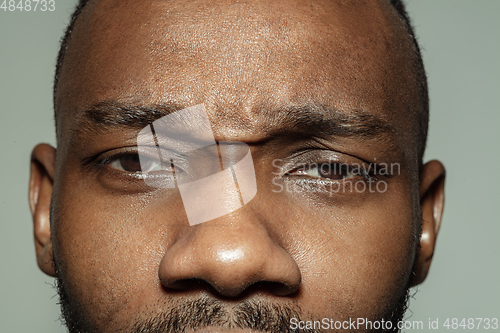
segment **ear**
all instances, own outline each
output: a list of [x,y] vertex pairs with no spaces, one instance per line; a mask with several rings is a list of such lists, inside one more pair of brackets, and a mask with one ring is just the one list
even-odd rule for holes
[[420,241],[420,250],[419,248],[417,263],[411,285],[414,286],[423,282],[428,274],[433,256],[437,237],[440,227],[444,204],[444,195],[445,169],[441,162],[434,160],[424,165],[420,175],[420,199],[422,219],[421,224],[422,231]]
[[50,228],[50,205],[54,179],[55,171],[55,160],[56,152],[55,148],[47,144],[39,144],[33,150],[31,157],[30,179],[29,186],[29,202],[34,224],[35,247],[38,266],[45,273],[50,276],[55,276],[52,255],[52,246]]

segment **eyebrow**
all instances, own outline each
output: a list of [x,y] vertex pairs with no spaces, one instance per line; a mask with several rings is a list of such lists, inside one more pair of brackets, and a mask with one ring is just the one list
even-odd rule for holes
[[174,103],[150,106],[137,105],[112,101],[104,101],[93,105],[84,111],[77,121],[78,131],[93,130],[109,131],[115,128],[121,127],[126,128],[141,129],[159,119],[182,109],[183,107]]
[[303,137],[323,137],[327,136],[348,137],[354,137],[370,139],[394,138],[396,132],[393,126],[381,116],[375,115],[363,110],[356,109],[347,111],[335,109],[319,104],[307,104],[302,106],[297,106],[287,107],[272,113],[271,122],[277,130],[278,135],[284,134],[288,136]]
[[[396,132],[394,128],[386,119],[363,110],[354,110],[344,111],[330,108],[324,105],[313,103],[298,106],[284,107],[274,110],[267,108],[262,108],[262,112],[266,125],[265,129],[270,137],[285,136],[289,138],[326,137],[332,136],[345,137],[355,137],[369,139],[385,139],[394,138]],[[147,106],[111,101],[104,101],[96,104],[85,110],[77,121],[77,132],[91,132],[109,131],[120,128],[141,129],[151,124],[156,120],[185,108],[186,107],[175,103]],[[239,122],[240,126],[246,127],[244,121],[235,116],[234,121]],[[188,131],[190,124],[187,122],[183,124]],[[196,124],[192,124],[194,129]]]

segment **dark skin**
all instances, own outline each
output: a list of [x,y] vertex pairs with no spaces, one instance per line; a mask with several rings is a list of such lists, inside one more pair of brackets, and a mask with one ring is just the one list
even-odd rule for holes
[[[48,275],[55,276],[52,252],[69,298],[76,303],[95,331],[106,332],[129,329],[133,323],[169,310],[175,303],[206,297],[220,301],[227,310],[246,300],[299,307],[303,319],[381,318],[408,287],[423,282],[429,270],[442,215],[444,199],[444,166],[436,160],[419,167],[416,145],[415,115],[420,107],[411,41],[395,11],[383,1],[339,3],[331,1],[308,3],[297,1],[210,2],[112,1],[90,2],[77,22],[61,74],[57,97],[57,149],[42,143],[33,150],[30,186],[30,205],[33,216],[38,267]],[[177,189],[150,188],[120,167],[120,154],[134,150],[138,126],[100,126],[84,115],[90,107],[104,101],[143,106],[167,105],[179,108],[205,103],[216,141],[236,140],[250,145],[257,178],[258,193],[252,201],[235,212],[196,226],[189,226]],[[334,159],[343,163],[398,163],[401,171],[383,180],[389,185],[384,193],[328,193],[316,176],[295,171],[300,164]],[[305,105],[322,106],[313,110],[323,119],[348,119],[354,127],[360,119],[375,119],[387,127],[379,133],[296,133],[279,119]],[[288,186],[293,191],[273,192],[273,177],[278,174],[277,182]],[[107,164],[85,163],[95,157],[111,157]],[[421,226],[421,237],[415,241],[415,232]],[[350,180],[365,182],[359,174]],[[209,332],[224,331],[214,325]],[[276,168],[275,160],[285,161]]]

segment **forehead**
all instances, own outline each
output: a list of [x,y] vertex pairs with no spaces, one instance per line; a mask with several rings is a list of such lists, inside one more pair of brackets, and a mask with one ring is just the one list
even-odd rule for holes
[[406,119],[415,112],[416,82],[412,44],[402,23],[396,13],[386,1],[254,1],[250,2],[228,1],[120,1],[105,0],[89,3],[76,24],[60,77],[59,92],[56,98],[60,115],[73,114],[64,120],[70,122],[90,106],[101,101],[114,100],[144,104],[160,104],[171,102],[187,106],[205,102],[213,121],[227,128],[232,126],[228,119],[242,118],[259,128],[259,110],[310,102],[317,103],[341,110],[362,110],[387,118],[401,135],[403,141],[411,140],[412,127]]

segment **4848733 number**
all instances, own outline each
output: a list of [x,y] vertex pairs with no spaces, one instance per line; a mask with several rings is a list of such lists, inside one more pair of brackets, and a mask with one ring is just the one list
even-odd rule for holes
[[27,11],[25,12],[34,11],[43,11],[41,12],[50,11],[55,11],[55,0],[18,0],[20,1],[12,0],[3,0],[2,4],[0,5],[0,9],[4,11],[11,11],[9,12],[18,11]]
[[498,318],[460,318],[447,318],[443,325],[444,328],[449,329],[455,330],[460,329],[465,330],[463,329],[475,330],[479,329],[490,330],[488,329],[497,330],[499,327],[499,323]]

